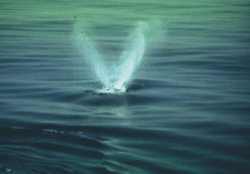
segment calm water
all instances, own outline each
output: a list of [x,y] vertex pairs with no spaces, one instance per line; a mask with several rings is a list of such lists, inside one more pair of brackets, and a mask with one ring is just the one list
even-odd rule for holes
[[[22,174],[115,173],[160,173],[193,173],[197,174],[226,173],[250,173],[250,81],[250,64],[249,1],[201,1],[196,0],[172,2],[158,1],[83,1],[34,1],[1,0],[0,5],[0,173]],[[100,55],[105,55],[104,61],[108,68],[123,52],[126,39],[137,21],[148,21],[157,19],[162,23],[161,30],[156,29],[150,35],[144,36],[148,43],[144,55],[140,64],[133,74],[127,92],[118,94],[103,94],[96,92],[103,87],[84,55],[80,53],[74,33],[75,24],[82,20],[85,25],[87,35],[93,40]],[[154,34],[162,36],[154,41],[148,39]]]

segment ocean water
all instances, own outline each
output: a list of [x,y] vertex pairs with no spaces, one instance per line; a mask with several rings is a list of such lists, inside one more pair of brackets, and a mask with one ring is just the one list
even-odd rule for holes
[[173,174],[177,173],[212,174],[248,174],[250,170],[250,59],[250,19],[249,2],[245,0],[213,0],[209,1],[189,0],[172,1],[134,0],[120,1],[110,0],[86,1],[74,0],[70,1],[14,0],[0,0],[0,173],[7,174],[102,174],[107,173],[130,174]]

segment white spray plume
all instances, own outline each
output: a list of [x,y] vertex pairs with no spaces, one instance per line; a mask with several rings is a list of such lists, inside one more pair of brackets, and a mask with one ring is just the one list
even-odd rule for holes
[[92,68],[104,87],[98,92],[107,93],[121,93],[126,92],[128,83],[129,83],[134,72],[139,65],[142,59],[145,52],[146,46],[146,36],[148,39],[148,43],[152,43],[152,39],[158,37],[153,34],[159,35],[156,31],[160,24],[159,22],[152,22],[152,21],[148,23],[144,22],[137,22],[135,29],[131,33],[128,38],[125,46],[125,50],[122,53],[115,66],[108,66],[105,61],[104,57],[98,52],[94,41],[87,34],[85,30],[86,26],[82,22],[78,22],[75,24],[74,31],[75,38],[82,54],[86,61]]

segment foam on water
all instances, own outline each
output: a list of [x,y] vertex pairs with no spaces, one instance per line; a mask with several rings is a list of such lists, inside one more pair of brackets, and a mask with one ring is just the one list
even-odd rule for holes
[[130,34],[127,41],[125,48],[121,55],[113,66],[110,66],[103,55],[100,54],[97,49],[95,42],[91,38],[85,31],[86,27],[82,22],[76,22],[74,30],[76,38],[77,43],[83,56],[87,62],[92,68],[99,79],[103,85],[103,88],[97,91],[99,93],[123,93],[125,92],[134,72],[139,65],[143,57],[145,51],[146,45],[145,38],[145,34],[148,31],[149,27],[148,23],[144,22],[137,22],[134,30]]

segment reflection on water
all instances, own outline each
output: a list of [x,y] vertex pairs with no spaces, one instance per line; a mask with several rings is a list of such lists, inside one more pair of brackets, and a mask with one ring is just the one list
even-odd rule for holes
[[[91,107],[91,110],[93,106],[94,108],[91,112],[91,114],[95,115],[95,117],[91,117],[92,121],[90,122],[96,122],[97,126],[102,124],[107,125],[113,126],[111,125],[118,126],[130,126],[131,120],[130,122],[131,116],[132,115],[133,115],[132,111],[129,109],[129,105],[128,100],[126,94],[96,94],[95,92],[94,96],[90,96],[89,100],[81,101],[80,103]],[[83,120],[85,122],[84,126],[87,123]]]

